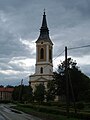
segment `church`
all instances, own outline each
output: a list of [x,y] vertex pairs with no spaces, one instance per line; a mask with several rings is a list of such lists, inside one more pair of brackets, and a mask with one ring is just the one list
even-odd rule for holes
[[47,88],[47,85],[48,81],[52,80],[53,78],[53,63],[52,59],[53,55],[53,44],[50,38],[49,34],[49,30],[47,26],[47,23],[45,11],[44,11],[42,20],[42,24],[40,30],[40,34],[37,40],[36,41],[36,60],[35,69],[35,73],[33,75],[29,76],[29,81],[33,90],[35,90],[35,86],[39,84],[44,84],[45,88]]

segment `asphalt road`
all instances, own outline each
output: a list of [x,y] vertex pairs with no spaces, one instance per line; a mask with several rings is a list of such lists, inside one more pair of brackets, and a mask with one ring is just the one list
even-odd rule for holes
[[0,120],[41,120],[41,119],[31,115],[26,114],[20,111],[14,110],[16,109],[12,109],[11,110],[10,105],[4,104],[0,104]]
[[0,116],[0,120],[6,120],[1,114]]

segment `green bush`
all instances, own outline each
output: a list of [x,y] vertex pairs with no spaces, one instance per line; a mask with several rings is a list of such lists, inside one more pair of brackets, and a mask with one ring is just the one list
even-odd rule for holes
[[42,105],[45,106],[52,106],[51,102],[43,102]]
[[86,103],[86,107],[87,105],[89,109],[90,107],[90,103]]
[[[24,111],[24,107],[26,110],[26,108],[30,109],[28,108],[35,110],[37,112],[41,112],[54,115],[62,115],[66,116],[66,110],[63,110],[59,108],[60,109],[55,109],[55,107],[44,106],[33,104],[27,104],[29,105],[25,104],[27,105],[23,104],[18,104],[19,109],[21,107]],[[78,118],[79,119],[90,120],[90,113],[83,112],[79,112],[76,114],[75,115],[74,111],[70,111],[69,116],[70,114],[70,117]],[[82,102],[78,102],[77,105],[78,109],[83,109],[84,107],[84,103]]]
[[8,100],[1,100],[0,103],[2,103],[6,104],[12,102]]
[[85,106],[83,102],[78,102],[76,105],[77,109],[81,109],[79,110],[84,109]]

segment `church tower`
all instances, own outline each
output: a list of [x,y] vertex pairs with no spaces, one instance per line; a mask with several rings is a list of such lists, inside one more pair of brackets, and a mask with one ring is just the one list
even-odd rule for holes
[[52,58],[53,54],[52,56],[53,52],[53,44],[49,36],[49,30],[48,30],[46,18],[45,11],[44,12],[42,22],[41,28],[40,30],[40,34],[36,42],[36,59],[35,70],[35,74],[31,75],[30,78],[30,82],[33,89],[35,88],[35,85],[42,83],[45,85],[46,88],[47,84],[48,81],[53,79],[53,67]]

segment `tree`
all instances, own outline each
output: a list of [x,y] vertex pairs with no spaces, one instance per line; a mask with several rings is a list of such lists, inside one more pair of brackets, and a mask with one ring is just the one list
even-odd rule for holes
[[[74,62],[73,59],[69,58],[67,60],[68,69],[68,73],[69,87],[69,98],[71,101],[75,98],[76,101],[84,100],[85,101],[90,101],[90,92],[89,94],[90,88],[90,78],[85,75],[85,74],[80,71],[75,60]],[[58,71],[54,73],[54,77],[52,82],[51,80],[52,83],[48,83],[52,85],[50,86],[49,86],[48,90],[48,94],[52,95],[54,94],[61,97],[62,99],[66,94],[66,87],[65,72],[65,61],[64,61],[59,65],[58,66]],[[85,97],[86,95],[86,99]]]
[[22,86],[18,85],[20,86],[15,86],[14,89],[12,96],[12,97],[14,101],[18,101],[19,99],[19,95],[20,87]]
[[31,102],[33,101],[33,94],[31,86],[24,86],[23,89],[22,101],[26,101]]
[[63,73],[59,72],[54,72],[53,80],[48,82],[47,86],[47,90],[46,95],[47,101],[53,101],[54,100],[57,95],[58,97],[58,101],[60,97],[60,100],[64,98],[66,89],[65,84],[65,75]]
[[30,102],[28,101],[33,101],[33,95],[31,86],[26,86],[22,85],[22,87],[20,84],[19,86],[15,86],[12,96],[13,98],[13,100],[18,101],[24,101],[22,102],[27,101]]
[[35,100],[40,103],[44,101],[45,99],[45,86],[43,84],[40,84],[35,86],[36,87],[34,93],[34,100]]
[[[76,101],[84,100],[82,96],[84,96],[84,94],[85,92],[90,90],[90,78],[88,77],[78,69],[76,61],[72,61],[74,60],[70,58],[67,59],[68,68],[68,72],[69,86],[69,96],[70,100],[73,100],[73,96],[74,95]],[[59,67],[59,69],[63,69],[64,71],[65,67],[64,69],[65,63],[65,61],[63,61]],[[71,94],[73,93],[73,95]],[[62,75],[62,72],[61,73]]]
[[55,97],[55,90],[54,92],[55,88],[54,81],[49,81],[47,85],[46,98],[47,102],[52,101],[54,101]]
[[0,88],[3,88],[5,86],[1,85],[0,84]]
[[14,88],[14,86],[8,85],[7,84],[6,88]]
[[[90,91],[90,78],[86,76],[86,75],[76,68],[72,68],[74,69],[69,69],[70,78],[72,83],[74,93],[76,101],[84,100],[85,102],[85,98],[87,100],[85,96],[86,94],[84,93],[90,93],[86,91]],[[89,100],[90,102],[90,98],[88,98]]]

